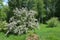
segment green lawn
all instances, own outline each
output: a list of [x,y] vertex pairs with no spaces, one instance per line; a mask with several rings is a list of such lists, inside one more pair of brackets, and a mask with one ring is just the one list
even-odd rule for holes
[[47,28],[46,25],[42,24],[40,26],[40,30],[36,30],[36,32],[40,37],[41,40],[60,40],[60,25],[57,27],[51,28]]
[[25,40],[26,36],[25,34],[20,36],[11,34],[11,35],[8,36],[10,37],[6,37],[4,33],[2,31],[0,34],[0,40]]
[[[39,35],[40,39],[41,40],[60,40],[60,25],[56,27],[52,28],[47,28],[46,26],[48,25],[42,24],[41,24],[38,30],[35,30],[36,34]],[[8,36],[10,37],[6,37],[4,33],[2,32],[0,32],[0,40],[25,40],[27,34],[25,34],[20,36],[11,34],[11,35]]]

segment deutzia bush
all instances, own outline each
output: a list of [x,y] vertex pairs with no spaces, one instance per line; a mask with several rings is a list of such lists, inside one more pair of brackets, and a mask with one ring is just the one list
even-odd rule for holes
[[32,10],[29,10],[28,12],[27,8],[24,8],[20,9],[16,8],[13,12],[14,12],[14,16],[10,18],[9,22],[11,22],[7,25],[8,29],[6,33],[6,35],[11,32],[16,33],[20,35],[24,33],[27,33],[29,29],[30,30],[31,30],[38,27],[38,22],[36,18],[35,20],[35,16],[37,12]]

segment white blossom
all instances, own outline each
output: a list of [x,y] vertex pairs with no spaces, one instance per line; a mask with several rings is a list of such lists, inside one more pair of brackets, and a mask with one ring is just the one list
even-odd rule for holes
[[7,25],[8,29],[6,35],[10,32],[14,31],[12,32],[17,33],[20,35],[24,33],[24,32],[27,33],[30,28],[34,28],[33,29],[36,27],[37,29],[38,23],[37,19],[35,19],[35,17],[33,16],[35,16],[37,12],[32,10],[28,11],[27,8],[24,8],[20,9],[16,8],[14,11],[14,16],[10,18],[9,22],[11,22]]

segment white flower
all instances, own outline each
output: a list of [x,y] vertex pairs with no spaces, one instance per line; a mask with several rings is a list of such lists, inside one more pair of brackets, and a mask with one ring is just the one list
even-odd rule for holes
[[[14,33],[18,33],[19,35],[23,34],[25,32],[27,33],[30,28],[34,28],[37,27],[38,24],[37,19],[36,20],[34,16],[35,16],[36,12],[32,10],[28,11],[27,8],[22,8],[22,9],[19,9],[17,8],[14,10],[14,16],[10,18],[10,21],[13,21],[11,22],[7,25],[9,27],[7,32],[8,32],[7,34],[10,32],[13,31]],[[10,31],[8,32],[8,31]]]

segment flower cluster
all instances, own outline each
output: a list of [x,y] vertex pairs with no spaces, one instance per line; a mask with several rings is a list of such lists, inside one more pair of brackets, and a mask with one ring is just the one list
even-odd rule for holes
[[24,8],[20,9],[16,8],[13,12],[14,12],[14,16],[10,18],[9,22],[11,22],[7,25],[8,29],[6,35],[10,32],[18,33],[20,35],[24,33],[27,33],[29,29],[34,29],[36,27],[37,29],[38,25],[38,22],[36,18],[33,16],[35,16],[37,12],[32,10],[27,10],[27,8]]

